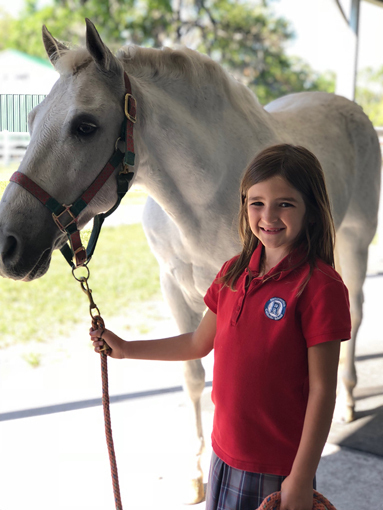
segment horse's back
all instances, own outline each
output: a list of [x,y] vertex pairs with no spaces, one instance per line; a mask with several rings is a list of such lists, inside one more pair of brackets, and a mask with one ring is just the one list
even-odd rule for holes
[[357,209],[358,221],[376,218],[379,201],[381,155],[378,137],[372,124],[359,105],[343,97],[323,92],[308,92],[293,94],[280,98],[267,105],[265,109],[273,118],[281,139],[294,144],[305,146],[317,156],[323,167],[332,204],[335,221],[338,227],[346,215],[353,216],[353,210]]

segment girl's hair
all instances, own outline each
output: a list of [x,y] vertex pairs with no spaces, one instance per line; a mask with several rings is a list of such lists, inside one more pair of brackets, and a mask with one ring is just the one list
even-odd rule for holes
[[251,257],[259,242],[258,238],[252,232],[249,223],[247,207],[248,203],[248,191],[252,186],[275,176],[280,176],[301,193],[305,204],[306,210],[301,231],[293,245],[292,249],[302,246],[302,257],[294,268],[306,262],[310,264],[310,273],[297,294],[300,295],[308,281],[315,267],[317,257],[334,268],[334,255],[335,229],[331,213],[329,200],[322,168],[317,158],[310,151],[303,147],[286,144],[280,144],[269,147],[257,154],[248,166],[241,181],[240,190],[239,232],[243,246],[242,252],[234,262],[220,281],[234,290],[236,282],[244,270],[248,267]]

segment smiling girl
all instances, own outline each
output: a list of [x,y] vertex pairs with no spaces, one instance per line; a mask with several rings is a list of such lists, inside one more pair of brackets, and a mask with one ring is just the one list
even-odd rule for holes
[[212,441],[213,450],[205,510],[255,510],[267,495],[282,490],[281,510],[312,510],[316,470],[330,428],[335,401],[340,342],[351,337],[348,292],[334,266],[334,227],[322,169],[316,157],[305,148],[285,144],[270,147],[258,154],[247,168],[240,186],[241,204],[239,218],[239,229],[243,244],[242,252],[224,264],[205,296],[207,311],[196,331],[165,339],[126,342],[108,330],[90,331],[96,353],[100,351],[105,339],[110,348],[109,355],[115,358],[185,360],[201,358],[214,349],[213,399],[215,407]]

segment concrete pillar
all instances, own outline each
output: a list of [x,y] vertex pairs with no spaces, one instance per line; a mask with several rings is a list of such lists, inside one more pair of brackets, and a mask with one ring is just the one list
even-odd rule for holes
[[339,42],[342,48],[342,55],[337,72],[336,87],[335,93],[351,100],[355,99],[356,80],[357,70],[358,48],[359,15],[360,9],[360,0],[351,0],[351,10],[346,29],[340,31],[340,38]]

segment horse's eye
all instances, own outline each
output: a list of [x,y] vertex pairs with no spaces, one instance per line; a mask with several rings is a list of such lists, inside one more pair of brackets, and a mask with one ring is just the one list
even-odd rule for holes
[[88,136],[92,134],[97,130],[97,126],[95,124],[89,123],[82,123],[78,126],[77,131],[80,136]]

